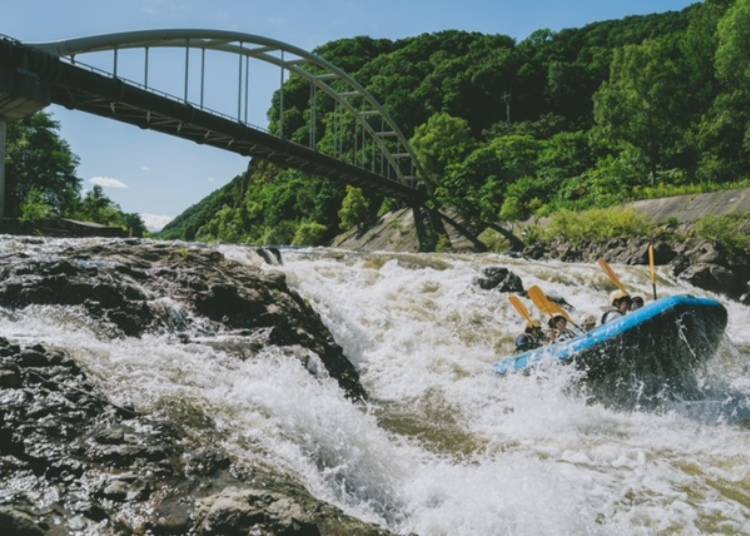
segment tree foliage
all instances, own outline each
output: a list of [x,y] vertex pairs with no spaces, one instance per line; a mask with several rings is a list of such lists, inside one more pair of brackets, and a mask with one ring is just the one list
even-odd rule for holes
[[67,143],[59,134],[59,123],[45,112],[38,112],[21,120],[8,123],[7,155],[6,164],[7,188],[6,213],[25,222],[34,222],[50,218],[65,217],[80,219],[122,228],[135,236],[143,236],[147,230],[139,214],[124,212],[104,194],[101,186],[95,186],[81,198],[81,181],[76,175],[78,159]]
[[341,208],[338,212],[342,229],[348,229],[361,226],[368,221],[370,213],[369,204],[361,189],[356,187],[347,186],[346,191],[346,195],[343,200]]
[[[409,138],[432,186],[433,201],[442,208],[452,208],[473,222],[516,219],[566,209],[583,210],[637,198],[642,192],[691,187],[708,182],[728,184],[750,177],[750,0],[707,0],[681,11],[613,20],[557,32],[541,29],[519,43],[508,36],[446,31],[393,41],[360,37],[335,41],[318,48],[319,54],[348,71],[376,97]],[[292,240],[300,226],[314,222],[325,227],[330,235],[376,217],[382,207],[392,207],[379,196],[365,191],[354,200],[348,188],[324,179],[259,163],[250,172],[190,210],[164,232],[191,239],[199,228],[203,237],[229,237],[258,244],[270,238]],[[335,140],[333,124],[352,129],[353,117],[340,111],[334,122],[334,101],[322,95],[317,103],[319,147],[325,148],[341,141],[343,154],[371,166],[371,152],[355,146],[351,136]],[[286,136],[304,144],[309,133],[309,87],[294,75],[284,86]],[[278,91],[269,113],[272,129],[278,129]],[[506,93],[510,98],[510,122],[506,114]],[[350,217],[355,204],[357,217]]]

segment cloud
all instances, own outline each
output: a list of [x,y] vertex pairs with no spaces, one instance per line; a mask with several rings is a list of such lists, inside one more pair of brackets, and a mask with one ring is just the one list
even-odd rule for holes
[[89,178],[89,182],[94,185],[97,185],[103,188],[120,189],[126,189],[128,188],[127,184],[115,178],[102,176]]
[[172,216],[156,214],[144,213],[140,213],[140,216],[149,231],[156,232],[160,231],[164,226],[170,222],[173,218]]
[[216,180],[215,177],[209,177],[208,176],[207,181],[212,184],[215,183]]
[[142,171],[147,172],[151,171],[151,168],[149,166],[145,166],[145,165],[141,167],[141,169]]

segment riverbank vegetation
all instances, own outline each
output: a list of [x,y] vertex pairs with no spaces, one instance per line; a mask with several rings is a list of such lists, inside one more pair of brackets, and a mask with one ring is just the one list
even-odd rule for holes
[[[717,245],[724,251],[731,254],[747,254],[750,250],[750,215],[727,214],[723,215],[707,215],[689,225],[680,225],[675,221],[658,225],[644,215],[631,208],[610,207],[574,211],[563,209],[556,212],[544,220],[524,222],[515,229],[527,245],[539,244],[548,245],[559,242],[575,246],[586,244],[603,244],[612,238],[662,240],[676,242],[692,238],[703,239]],[[507,239],[489,227],[477,238],[492,252],[507,252],[511,246]]]
[[90,191],[82,192],[82,180],[76,176],[78,158],[64,139],[59,134],[59,123],[45,112],[39,112],[22,120],[9,123],[8,129],[6,171],[7,189],[6,214],[25,223],[57,218],[66,218],[97,223],[122,229],[134,236],[142,236],[147,231],[138,213],[124,213],[120,207],[105,195],[101,187],[96,184]]

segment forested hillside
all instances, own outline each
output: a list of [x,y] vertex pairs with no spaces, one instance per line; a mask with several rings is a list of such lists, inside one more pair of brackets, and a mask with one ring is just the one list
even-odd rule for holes
[[[709,0],[678,12],[625,18],[557,32],[541,29],[519,43],[508,36],[449,31],[393,41],[363,37],[334,41],[319,48],[316,52],[354,75],[376,97],[411,139],[426,172],[436,205],[454,208],[473,221],[512,220],[559,210],[606,206],[628,199],[693,190],[721,188],[750,177],[750,0]],[[393,206],[394,202],[366,194],[365,203],[358,201],[359,192],[325,180],[256,161],[248,172],[172,221],[161,236],[255,243],[318,243]],[[284,87],[286,133],[302,143],[306,143],[309,89],[303,81],[293,76]],[[332,101],[319,100],[318,145],[332,144]],[[272,130],[277,128],[277,92],[269,110]],[[506,115],[505,94],[510,93],[510,123]]]

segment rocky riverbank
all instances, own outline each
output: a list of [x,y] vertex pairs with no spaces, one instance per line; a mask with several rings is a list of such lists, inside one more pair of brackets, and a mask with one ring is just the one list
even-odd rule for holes
[[[728,251],[717,244],[701,239],[661,239],[654,242],[656,265],[669,265],[673,275],[687,281],[697,287],[729,296],[746,304],[750,304],[750,252],[739,253]],[[537,243],[524,248],[520,253],[524,257],[537,260],[542,259],[557,259],[568,262],[594,262],[601,257],[611,262],[632,265],[648,265],[648,246],[650,242],[647,238],[616,238],[605,242],[586,241],[579,243],[572,243],[562,240],[546,244]]]
[[[382,530],[344,514],[341,510],[312,496],[294,476],[268,463],[260,453],[256,459],[239,458],[224,449],[208,415],[201,417],[200,432],[168,411],[148,413],[114,403],[70,351],[33,343],[21,343],[0,338],[0,534],[15,534],[382,534]],[[214,249],[134,240],[97,241],[83,245],[64,243],[52,253],[37,239],[22,239],[0,256],[0,312],[11,315],[34,306],[62,306],[88,317],[99,338],[110,342],[157,333],[170,337],[175,345],[187,344],[198,333],[204,343],[240,360],[251,359],[264,348],[275,346],[298,358],[314,377],[332,377],[353,401],[366,397],[357,373],[314,311],[298,294],[288,288],[283,275],[231,261]]]
[[0,491],[0,534],[88,534],[385,534],[375,527],[346,516],[340,510],[312,497],[294,478],[264,464],[240,462],[215,443],[198,441],[184,428],[162,415],[144,415],[131,408],[114,405],[91,383],[82,369],[64,353],[40,346],[20,347],[0,338]]

